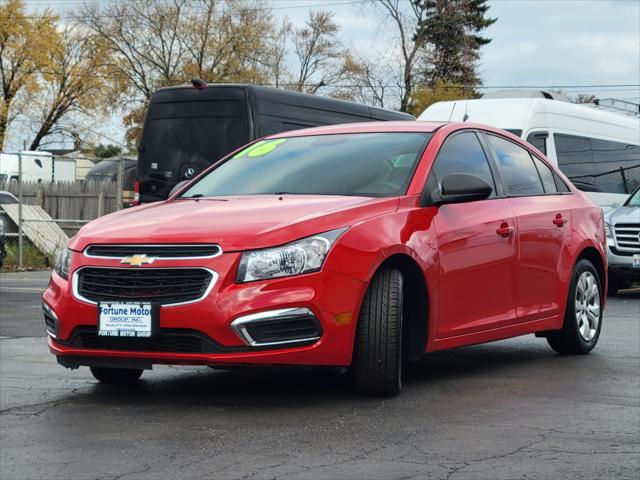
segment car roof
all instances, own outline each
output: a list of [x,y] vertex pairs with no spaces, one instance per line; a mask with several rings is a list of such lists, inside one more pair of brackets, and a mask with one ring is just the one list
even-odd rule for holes
[[430,133],[447,123],[441,122],[398,121],[379,121],[375,122],[359,122],[335,125],[322,126],[284,132],[268,136],[268,138],[274,138],[295,137],[313,135],[345,134],[350,133],[412,132],[421,132]]
[[361,122],[309,128],[278,133],[265,137],[270,139],[298,137],[302,136],[359,133],[409,132],[417,132],[432,133],[441,128],[446,127],[447,132],[451,132],[463,129],[473,129],[482,130],[499,134],[507,137],[524,144],[522,139],[504,130],[485,124],[470,122],[438,122],[416,121],[380,121],[376,122]]

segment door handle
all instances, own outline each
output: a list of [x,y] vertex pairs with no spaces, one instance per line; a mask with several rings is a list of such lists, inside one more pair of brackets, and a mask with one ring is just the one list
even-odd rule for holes
[[514,226],[510,226],[505,222],[504,221],[496,231],[497,234],[505,238],[508,238],[512,236],[515,230]]
[[556,226],[562,227],[568,220],[559,213],[558,213],[554,219],[553,222]]

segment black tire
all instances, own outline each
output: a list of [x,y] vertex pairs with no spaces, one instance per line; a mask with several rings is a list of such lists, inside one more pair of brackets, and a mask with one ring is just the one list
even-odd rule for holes
[[113,384],[131,384],[136,383],[143,373],[142,369],[115,368],[99,367],[90,367],[91,372],[95,379],[96,379],[102,383]]
[[[576,264],[572,273],[568,296],[564,321],[562,330],[551,332],[546,337],[548,342],[552,349],[561,354],[585,354],[590,352],[597,344],[600,334],[602,326],[603,308],[602,310],[603,300],[602,282],[597,271],[591,262],[585,259],[581,259]],[[580,332],[576,312],[576,291],[578,287],[578,281],[585,272],[589,272],[594,277],[598,288],[599,312],[598,324],[595,329],[595,333],[591,339],[586,340]]]
[[364,298],[357,325],[352,369],[355,391],[363,394],[385,396],[396,396],[401,390],[401,364],[403,289],[403,277],[399,270],[389,268],[378,272],[371,282]]

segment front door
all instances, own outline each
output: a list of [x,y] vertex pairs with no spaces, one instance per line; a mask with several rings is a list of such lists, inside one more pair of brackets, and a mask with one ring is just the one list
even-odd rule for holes
[[484,179],[494,187],[494,192],[488,200],[440,206],[433,220],[438,239],[440,275],[438,287],[439,309],[437,325],[437,338],[443,338],[475,332],[508,325],[516,320],[514,297],[514,274],[516,250],[516,231],[514,219],[507,198],[496,198],[496,184],[484,150],[475,132],[465,131],[453,135],[446,140],[436,158],[431,172],[439,184],[445,176],[451,173],[469,173]]

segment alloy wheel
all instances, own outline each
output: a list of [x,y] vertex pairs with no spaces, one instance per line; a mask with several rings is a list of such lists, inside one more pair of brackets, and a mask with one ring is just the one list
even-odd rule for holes
[[600,319],[600,299],[598,283],[594,275],[590,271],[586,271],[581,274],[577,283],[575,298],[575,315],[579,333],[585,341],[589,341],[593,339],[597,332]]

